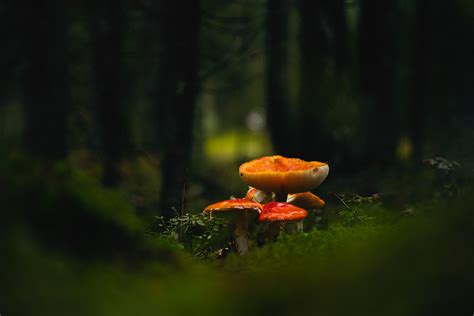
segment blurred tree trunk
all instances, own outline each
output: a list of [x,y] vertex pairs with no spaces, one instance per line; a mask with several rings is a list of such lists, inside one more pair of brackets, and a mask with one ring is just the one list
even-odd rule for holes
[[345,0],[326,0],[328,4],[328,8],[329,24],[332,30],[331,33],[332,37],[331,44],[331,52],[334,57],[335,63],[338,70],[340,72],[344,71],[349,65],[349,47],[347,17],[346,15]]
[[159,129],[161,135],[157,135],[163,140],[163,148],[161,166],[162,175],[161,194],[161,214],[166,218],[170,218],[175,214],[172,208],[180,209],[187,179],[191,153],[192,153],[193,126],[198,86],[197,77],[199,53],[198,42],[200,23],[200,2],[196,0],[188,1],[178,0],[160,2],[158,24],[161,37],[160,45],[161,49],[160,64],[158,76],[157,97],[158,115],[157,120],[162,125]]
[[63,159],[67,155],[68,147],[68,118],[70,111],[70,99],[67,52],[67,47],[66,43],[68,28],[66,9],[64,2],[59,0],[41,1],[25,0],[23,9],[25,25],[24,24],[26,62],[25,77],[25,109],[26,125],[24,133],[24,143],[27,150],[34,156],[52,160]]
[[21,3],[17,0],[4,0],[2,5],[0,7],[0,36],[3,44],[0,53],[0,108],[5,105],[6,101],[10,95],[15,82],[17,69],[25,52],[21,46],[21,42],[22,36],[18,36],[20,31],[22,33],[21,27],[22,21],[18,18],[22,13]]
[[288,63],[288,23],[291,6],[291,0],[267,0],[266,33],[266,39],[265,43],[266,55],[266,76],[265,97],[267,122],[273,147],[275,152],[282,155],[292,155],[292,147],[295,143],[296,139],[292,136],[290,110]]
[[429,10],[427,7],[430,1],[422,0],[418,0],[416,3],[413,37],[413,64],[412,94],[409,118],[409,132],[413,145],[413,161],[419,163],[422,157],[423,137],[424,122],[423,117],[425,110],[426,83],[428,72],[428,62],[427,58],[431,53],[427,40],[427,32],[430,32],[429,27]]
[[399,138],[400,127],[397,88],[399,49],[398,31],[400,27],[398,0],[361,0],[361,7],[360,21],[358,29],[358,50],[359,76],[364,99],[366,126],[367,141],[365,154],[367,161],[375,164],[382,165],[387,162],[394,162],[396,149]]
[[326,36],[323,27],[323,20],[326,18],[324,10],[323,2],[319,0],[300,0],[300,97],[299,134],[298,139],[306,141],[300,145],[301,155],[304,159],[315,160],[330,161],[332,156],[332,142],[330,132],[325,126],[324,119],[324,114],[328,105],[324,98],[324,78],[330,50]]
[[466,152],[461,153],[463,146],[457,146],[468,134],[469,127],[473,125],[472,107],[474,96],[474,89],[472,89],[472,75],[474,71],[474,43],[472,39],[474,32],[474,20],[469,12],[469,5],[465,2],[452,1],[448,2],[421,0],[416,0],[416,4],[412,35],[413,49],[411,95],[409,129],[414,148],[413,157],[414,162],[418,162],[422,159],[422,155],[448,155],[455,151],[459,157],[466,156]]
[[91,32],[92,38],[96,104],[98,111],[99,134],[103,148],[103,183],[107,186],[117,186],[120,180],[120,162],[129,155],[132,148],[129,112],[129,102],[127,72],[124,57],[124,50],[125,32],[127,24],[125,4],[124,0],[101,0],[90,2],[91,18]]

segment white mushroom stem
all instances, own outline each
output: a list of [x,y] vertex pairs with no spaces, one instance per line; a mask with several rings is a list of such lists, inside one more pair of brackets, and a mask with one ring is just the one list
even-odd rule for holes
[[243,211],[237,211],[236,213],[235,222],[234,235],[237,251],[239,255],[246,255],[248,252],[248,231],[247,210]]
[[303,220],[297,220],[299,221],[294,221],[290,222],[285,225],[285,232],[293,234],[295,233],[299,233],[303,232]]
[[296,231],[300,233],[302,233],[304,229],[303,219],[296,221]]

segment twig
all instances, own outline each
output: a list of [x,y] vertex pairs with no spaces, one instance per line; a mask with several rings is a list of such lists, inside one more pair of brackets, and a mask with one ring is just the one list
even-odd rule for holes
[[336,197],[337,198],[341,201],[346,208],[352,211],[352,210],[348,205],[337,193],[333,193]]

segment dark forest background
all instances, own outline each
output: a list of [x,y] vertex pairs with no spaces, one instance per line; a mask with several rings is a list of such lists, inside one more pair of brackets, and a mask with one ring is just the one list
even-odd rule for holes
[[[167,221],[185,213],[196,214],[213,201],[245,194],[247,187],[238,177],[238,166],[245,161],[272,154],[329,162],[331,173],[319,192],[330,204],[334,192],[351,192],[363,195],[382,193],[385,207],[406,207],[423,199],[432,200],[426,186],[443,181],[444,189],[437,196],[454,195],[452,169],[461,168],[465,186],[473,169],[474,147],[474,2],[469,0],[434,1],[422,0],[194,0],[188,1],[114,0],[0,0],[0,184],[5,230],[1,233],[12,249],[17,249],[17,234],[35,232],[54,249],[83,258],[116,256],[124,251],[138,263],[142,255],[168,262],[173,251],[154,251],[139,227],[152,227],[157,215]],[[425,172],[434,165],[442,170],[434,175]],[[19,260],[15,254],[9,262],[13,268]],[[108,278],[94,269],[94,277]]]

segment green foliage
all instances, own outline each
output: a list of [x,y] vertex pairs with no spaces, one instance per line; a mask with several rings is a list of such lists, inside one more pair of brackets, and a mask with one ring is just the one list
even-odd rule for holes
[[381,178],[379,187],[383,193],[383,202],[392,208],[403,209],[410,209],[414,207],[418,204],[424,204],[428,201],[433,201],[440,202],[447,198],[454,198],[465,193],[470,187],[469,185],[474,178],[473,169],[469,165],[463,164],[440,157],[425,159],[422,163],[403,169],[394,169]]
[[144,225],[135,214],[133,207],[129,204],[119,192],[101,187],[98,183],[65,162],[60,162],[51,166],[42,162],[30,160],[18,155],[2,155],[0,163],[0,183],[7,183],[0,199],[0,203],[3,207],[3,215],[6,219],[2,224],[4,230],[15,229],[17,225],[22,226],[27,225],[34,237],[56,250],[72,255],[83,257],[102,258],[107,258],[112,256],[134,258],[144,256],[155,256],[173,260],[172,252],[161,246],[156,248],[156,241],[145,237]]
[[172,218],[166,222],[162,216],[158,216],[154,217],[158,220],[157,230],[160,235],[166,238],[179,241],[183,247],[185,249],[194,256],[201,258],[209,258],[212,252],[212,239],[221,234],[223,229],[228,226],[228,222],[221,218],[213,217],[203,213],[195,214],[186,213]]
[[250,273],[266,273],[271,270],[275,272],[288,269],[294,264],[298,265],[305,260],[313,261],[314,259],[326,261],[337,255],[341,248],[348,248],[361,246],[368,241],[375,239],[382,235],[387,231],[387,227],[380,225],[360,225],[353,227],[347,227],[341,223],[337,223],[329,226],[327,230],[311,230],[310,232],[299,234],[281,234],[276,242],[265,246],[252,252],[246,257],[231,256],[226,262],[226,268],[232,271],[250,271]]
[[0,275],[1,290],[0,303],[3,314],[34,315],[40,310],[47,310],[48,315],[187,315],[196,310],[206,315],[215,315],[222,304],[218,299],[217,289],[208,282],[208,272],[192,262],[184,259],[179,267],[162,260],[158,261],[142,260],[133,265],[125,265],[119,260],[107,260],[100,262],[92,262],[88,260],[79,260],[54,252],[40,244],[25,230],[19,229],[6,240],[0,240],[2,252],[2,271]]
[[234,161],[238,158],[243,157],[247,158],[250,157],[258,157],[270,153],[270,145],[265,137],[261,133],[240,131],[238,130],[230,130],[226,132],[222,132],[217,135],[208,138],[204,146],[205,153],[207,159],[216,163],[228,163]]
[[435,183],[438,187],[435,193],[435,197],[445,197],[447,196],[452,197],[456,195],[456,194],[461,177],[461,173],[462,168],[460,164],[456,161],[451,161],[442,157],[434,157],[436,158],[424,159],[423,164],[434,170],[436,178]]
[[369,204],[378,201],[380,197],[378,193],[371,196],[364,197],[357,194],[346,195],[339,194],[335,194],[335,195],[343,205],[344,209],[336,211],[337,215],[341,218],[344,225],[348,226],[352,226],[358,224],[358,223],[365,224],[375,219],[375,217],[371,216],[361,213],[362,208],[358,207],[362,204]]
[[141,155],[122,164],[122,168],[123,178],[120,185],[120,189],[127,195],[127,198],[133,206],[138,215],[143,219],[151,221],[159,204],[159,194],[161,187],[161,173],[159,172],[158,159],[151,155]]

